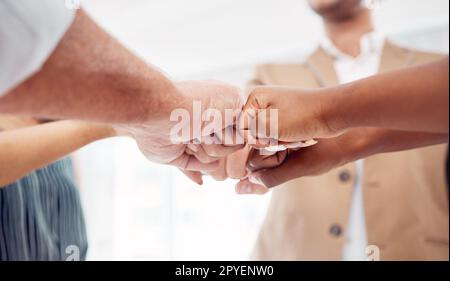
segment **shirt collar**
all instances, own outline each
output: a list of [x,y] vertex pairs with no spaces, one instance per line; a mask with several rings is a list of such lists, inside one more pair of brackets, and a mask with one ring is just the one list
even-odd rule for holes
[[[361,54],[358,57],[366,56],[372,54],[381,54],[384,46],[385,38],[383,34],[377,31],[373,31],[366,34],[361,38],[360,43]],[[340,51],[328,37],[324,36],[320,42],[321,47],[331,56],[336,60],[345,59],[356,59]]]

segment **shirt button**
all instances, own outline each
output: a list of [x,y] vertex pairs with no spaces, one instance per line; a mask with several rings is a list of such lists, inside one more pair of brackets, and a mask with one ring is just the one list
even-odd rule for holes
[[341,235],[342,231],[342,230],[341,226],[337,224],[333,224],[330,228],[329,231],[332,236],[339,237]]
[[345,170],[339,173],[339,180],[342,182],[348,182],[350,180],[351,176],[349,171]]

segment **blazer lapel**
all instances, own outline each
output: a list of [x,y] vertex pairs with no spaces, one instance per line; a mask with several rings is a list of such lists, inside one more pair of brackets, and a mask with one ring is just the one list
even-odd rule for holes
[[[333,59],[322,47],[318,47],[310,57],[306,61],[306,66],[314,76],[320,86],[323,87],[335,86],[339,84],[339,81],[336,72],[334,68]],[[413,64],[414,60],[414,52],[402,48],[392,43],[388,40],[386,40],[383,50],[379,68],[379,73],[393,70]]]
[[411,65],[414,61],[414,53],[410,51],[395,45],[388,40],[387,39],[383,49],[382,57],[380,61],[379,72],[381,73],[401,68],[407,66]]
[[334,68],[333,58],[325,52],[325,51],[322,47],[318,47],[314,52],[306,61],[306,67],[309,69],[316,79],[319,85],[322,87],[334,86],[339,84],[338,78],[336,72]]

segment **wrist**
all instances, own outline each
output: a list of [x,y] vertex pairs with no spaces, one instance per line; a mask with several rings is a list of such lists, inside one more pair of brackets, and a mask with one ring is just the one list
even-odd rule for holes
[[119,135],[117,130],[113,126],[105,124],[92,123],[80,121],[75,121],[80,131],[81,135],[83,135],[87,140],[92,141],[98,140],[106,138],[114,137]]
[[373,141],[376,136],[374,134],[374,130],[369,128],[357,128],[347,131],[346,133],[339,137],[339,145],[344,148],[342,151],[342,157],[344,164],[358,160],[366,157],[370,155],[370,151],[373,149],[372,144]]
[[133,138],[134,136],[131,131],[127,130],[125,127],[119,126],[112,126],[113,134],[112,133],[111,137],[117,136],[126,137],[131,137]]
[[167,106],[166,111],[170,114],[175,109],[179,109],[179,108],[188,110],[190,113],[192,110],[194,98],[184,89],[183,88],[183,83],[175,83],[173,89],[169,92],[171,97],[172,97],[168,103],[167,102]]
[[325,97],[322,107],[322,119],[331,135],[334,136],[341,134],[349,129],[353,127],[351,123],[352,120],[350,111],[348,105],[350,102],[352,94],[354,90],[352,84],[347,84],[340,86],[324,89],[324,93]]
[[188,104],[188,98],[177,88],[176,84],[173,84],[169,81],[167,81],[166,85],[162,86],[159,92],[151,96],[151,101],[147,104],[149,104],[148,109],[145,120],[146,121],[135,124],[139,126],[143,124],[145,127],[149,129],[153,127],[160,127],[160,124],[166,124],[170,121],[170,116],[173,110],[179,108],[184,108],[189,109]]

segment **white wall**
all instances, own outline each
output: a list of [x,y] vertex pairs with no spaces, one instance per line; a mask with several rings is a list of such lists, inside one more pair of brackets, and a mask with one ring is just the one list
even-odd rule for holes
[[[147,60],[161,67],[175,77],[182,77],[197,73],[235,65],[250,63],[287,52],[311,49],[320,31],[320,20],[311,11],[304,0],[243,0],[239,1],[221,0],[137,0],[133,1],[115,0],[93,0],[82,2],[95,18],[107,29],[117,36],[120,40]],[[381,29],[387,33],[392,34],[427,29],[431,27],[448,24],[448,15],[449,1],[443,0],[385,0],[375,15]]]

